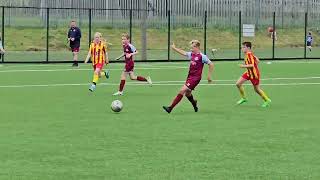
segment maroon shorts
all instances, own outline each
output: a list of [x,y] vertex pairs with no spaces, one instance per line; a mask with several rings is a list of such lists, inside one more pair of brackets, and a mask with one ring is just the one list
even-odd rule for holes
[[76,48],[71,48],[71,51],[74,52],[79,52],[80,48],[78,47]]
[[128,62],[130,63],[126,63],[124,71],[127,72],[133,72],[134,68],[134,63],[132,62]]
[[247,73],[246,72],[242,75],[242,79],[243,78],[247,80],[250,80],[253,85],[259,85],[260,83],[260,78],[253,78],[253,79],[249,77]]
[[185,85],[191,90],[194,90],[199,83],[200,83],[201,79],[192,78],[188,78],[186,81]]
[[101,70],[103,69],[104,63],[100,63],[93,65],[94,70],[98,69],[97,68]]

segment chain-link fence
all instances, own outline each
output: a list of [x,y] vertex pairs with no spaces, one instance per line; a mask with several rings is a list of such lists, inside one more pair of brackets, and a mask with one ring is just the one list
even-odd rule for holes
[[[262,59],[319,59],[320,55],[318,47],[320,35],[318,24],[313,22],[319,21],[318,16],[314,16],[304,12],[296,13],[294,17],[281,15],[276,13],[263,15],[256,17],[248,18],[247,12],[235,11],[227,16],[215,16],[212,8],[210,11],[204,10],[194,16],[189,16],[168,10],[165,17],[152,16],[154,10],[134,9],[120,9],[58,8],[20,7],[13,7],[1,6],[0,10],[1,32],[2,42],[6,50],[5,57],[0,61],[5,62],[72,62],[72,57],[67,39],[70,21],[75,20],[82,32],[81,45],[79,57],[81,61],[85,58],[88,51],[88,46],[91,41],[95,32],[101,32],[110,45],[109,50],[110,60],[114,59],[122,53],[121,34],[126,32],[130,34],[132,42],[140,52],[136,57],[136,61],[168,61],[183,60],[184,58],[171,51],[170,47],[173,42],[179,47],[189,50],[189,40],[196,39],[201,40],[201,49],[211,58],[217,60],[238,60],[244,58],[240,51],[242,41],[253,41],[253,51]],[[306,36],[310,32],[313,38],[313,48],[311,52],[306,46]],[[253,36],[242,36],[245,32],[244,25],[254,26]]]

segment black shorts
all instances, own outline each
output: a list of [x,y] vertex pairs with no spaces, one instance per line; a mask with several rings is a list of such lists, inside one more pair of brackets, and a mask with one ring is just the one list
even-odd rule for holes
[[311,42],[307,42],[307,46],[311,46],[313,44]]

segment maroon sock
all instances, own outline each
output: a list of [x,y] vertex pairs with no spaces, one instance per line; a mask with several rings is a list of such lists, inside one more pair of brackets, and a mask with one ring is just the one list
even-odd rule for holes
[[147,81],[147,79],[141,76],[137,76],[137,80],[140,81]]
[[122,92],[124,88],[125,82],[125,80],[121,80],[119,88],[119,91]]
[[171,108],[173,109],[181,100],[183,97],[184,96],[180,94],[179,93],[173,101],[170,107]]
[[186,96],[190,102],[191,102],[194,107],[195,105],[195,101],[192,94],[190,96]]

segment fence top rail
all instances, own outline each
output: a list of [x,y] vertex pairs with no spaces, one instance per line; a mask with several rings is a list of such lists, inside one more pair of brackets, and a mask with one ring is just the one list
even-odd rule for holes
[[62,8],[56,7],[39,7],[23,6],[0,6],[2,8],[10,8],[14,9],[12,8],[23,9],[50,9],[67,10],[106,10],[115,11],[122,10],[131,11],[129,10],[136,11],[144,11],[151,12],[149,11],[153,12],[153,10],[145,9],[136,9],[120,8],[64,8],[60,7]]

